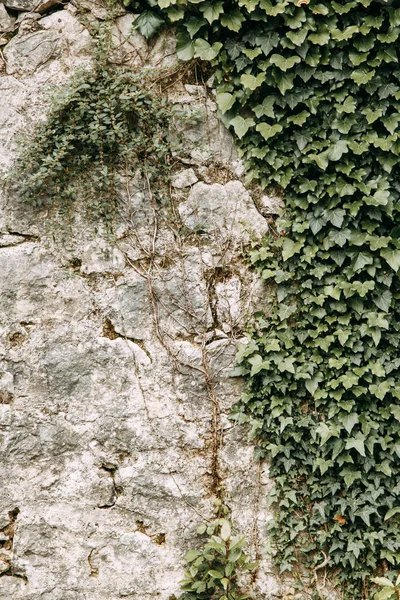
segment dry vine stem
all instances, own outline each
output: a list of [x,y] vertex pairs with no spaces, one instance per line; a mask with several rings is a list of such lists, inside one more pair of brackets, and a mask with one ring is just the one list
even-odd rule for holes
[[[321,590],[319,584],[318,576],[317,571],[327,566],[331,560],[330,556],[326,554],[322,549],[321,551],[324,557],[324,559],[320,564],[315,567],[314,566],[313,572],[316,586],[317,592],[321,600],[324,600],[324,596],[321,595]],[[325,587],[325,578],[324,581],[324,586],[322,587]]]

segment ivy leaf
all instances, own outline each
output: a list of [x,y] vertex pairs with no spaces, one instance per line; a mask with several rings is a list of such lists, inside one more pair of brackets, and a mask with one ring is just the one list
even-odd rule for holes
[[277,54],[273,54],[270,58],[270,63],[276,65],[280,70],[285,72],[296,64],[301,62],[300,56],[294,56],[287,58],[281,55]]
[[238,58],[240,55],[245,49],[245,45],[241,42],[237,40],[233,39],[228,39],[225,43],[225,48],[231,58],[234,59]]
[[[385,514],[384,520],[386,521],[390,519],[392,517],[397,514],[400,514],[400,507],[395,507],[391,509]],[[379,578],[372,579],[378,583],[381,583],[378,581],[376,581]]]
[[213,60],[218,54],[222,47],[222,43],[218,42],[212,43],[212,47],[205,39],[197,38],[194,44],[194,57],[209,61]]
[[177,4],[177,0],[158,0],[158,4],[162,9],[170,7],[172,5],[173,5]]
[[392,250],[388,249],[386,250],[381,250],[380,254],[387,262],[393,270],[397,272],[400,266],[400,250]]
[[334,145],[329,148],[328,157],[329,159],[333,161],[339,161],[343,154],[348,152],[348,148],[347,143],[345,140],[341,140],[337,142]]
[[396,420],[400,422],[400,406],[398,405],[392,405],[390,408],[391,415],[392,414],[395,418]]
[[355,69],[352,74],[351,77],[355,82],[358,86],[367,84],[375,75],[375,71],[373,70],[368,72],[362,69]]
[[285,238],[284,243],[283,241],[282,257],[284,261],[286,261],[301,250],[303,246],[303,242],[295,242],[289,238]]
[[253,91],[262,85],[262,84],[265,80],[265,73],[261,72],[256,77],[250,74],[243,74],[240,79],[241,83],[242,83],[243,87],[252,91]]
[[304,28],[297,31],[290,31],[286,33],[286,37],[294,44],[297,46],[301,46],[307,37],[308,29]]
[[235,132],[239,139],[242,139],[249,129],[249,128],[254,126],[255,124],[254,120],[250,118],[244,118],[239,115],[230,121],[230,125],[234,127]]
[[329,235],[329,238],[335,243],[341,247],[343,247],[348,240],[350,235],[350,231],[349,229],[345,229],[343,230],[332,230]]
[[354,426],[358,423],[359,423],[359,417],[357,413],[351,413],[348,415],[344,416],[342,421],[345,428],[348,433],[350,434]]
[[[207,24],[207,22],[205,19],[196,17],[192,16],[185,21],[185,26],[191,37],[193,39],[196,34],[203,26]],[[177,37],[180,36],[178,32]]]
[[258,47],[260,47],[264,54],[267,55],[273,50],[273,48],[279,45],[280,38],[278,33],[275,31],[270,31],[256,37],[256,43]]
[[141,13],[136,19],[133,24],[133,27],[139,31],[146,39],[151,39],[158,31],[165,22],[163,18],[153,11],[148,10]]
[[222,114],[223,114],[230,110],[233,106],[236,100],[236,96],[232,94],[227,92],[222,92],[224,93],[217,93],[216,98],[216,102]]
[[223,0],[217,0],[219,1],[207,2],[201,4],[200,9],[203,14],[205,19],[211,24],[212,23],[219,18],[219,16],[224,10]]
[[306,388],[313,397],[318,388],[318,386],[320,379],[316,377],[314,377],[310,379],[305,381],[305,386]]
[[258,105],[253,108],[253,111],[259,120],[262,116],[266,116],[270,118],[275,118],[274,108],[273,107],[276,99],[272,96],[268,96],[263,100],[262,104]]
[[378,464],[375,466],[376,470],[381,472],[387,476],[387,477],[391,477],[392,476],[392,472],[391,468],[390,463],[388,460],[384,460],[381,464]]
[[289,305],[281,304],[279,310],[278,315],[281,321],[282,321],[288,318],[293,314],[295,313],[297,309],[297,305]]
[[364,440],[360,438],[351,438],[347,440],[345,449],[350,449],[354,448],[361,456],[366,457],[365,453]]
[[284,12],[286,6],[286,2],[283,2],[279,4],[275,5],[274,5],[269,1],[271,0],[260,0],[259,2],[260,8],[264,10],[268,16],[276,16]]
[[347,468],[342,470],[340,474],[343,476],[347,487],[349,487],[357,480],[362,478],[362,475],[360,471],[352,471],[351,469]]
[[373,258],[370,254],[362,253],[363,252],[356,254],[356,258],[352,266],[353,266],[354,271],[356,272],[362,269],[367,265],[369,264],[373,264]]
[[388,312],[391,305],[392,298],[392,294],[389,290],[385,290],[378,296],[376,296],[372,299],[376,306],[385,312]]
[[281,125],[277,124],[273,125],[269,125],[266,123],[260,123],[256,125],[256,130],[261,133],[261,134],[265,140],[267,140],[273,137],[278,133],[282,131],[283,127]]
[[226,27],[232,31],[238,32],[241,28],[242,23],[246,20],[241,11],[237,8],[228,14],[223,14],[220,19],[221,24]]
[[188,61],[192,59],[194,55],[194,43],[185,33],[179,32],[176,37],[176,49],[177,55],[181,60]]
[[278,71],[278,72],[273,74],[276,81],[278,88],[282,95],[285,95],[286,92],[294,87],[294,82],[295,74],[291,73],[293,74]]

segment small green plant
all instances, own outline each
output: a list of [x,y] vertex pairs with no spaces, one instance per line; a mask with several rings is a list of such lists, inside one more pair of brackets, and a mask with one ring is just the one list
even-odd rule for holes
[[71,217],[71,205],[78,199],[84,202],[91,216],[103,218],[109,227],[117,207],[122,174],[126,180],[140,173],[149,195],[156,201],[162,201],[173,162],[173,151],[178,149],[177,135],[172,135],[171,125],[176,113],[166,99],[152,90],[155,77],[160,75],[143,68],[137,72],[127,67],[118,68],[109,63],[112,19],[97,26],[87,23],[95,42],[93,49],[94,68],[78,70],[66,85],[56,91],[51,98],[51,108],[44,121],[40,122],[28,135],[24,134],[20,144],[20,153],[10,178],[16,185],[21,196],[29,203],[35,206],[49,205]]
[[109,220],[114,213],[118,202],[118,182],[120,173],[131,177],[139,170],[149,183],[168,177],[172,162],[171,143],[169,133],[172,113],[166,101],[147,91],[149,79],[143,74],[136,74],[127,70],[119,71],[109,68],[79,73],[66,89],[60,90],[46,121],[40,124],[20,154],[16,167],[20,190],[26,202],[38,206],[51,203],[68,212],[73,201],[80,197],[94,213]]
[[243,549],[246,543],[245,538],[239,535],[232,535],[232,525],[228,518],[229,509],[219,502],[217,518],[210,523],[200,525],[196,531],[201,535],[209,536],[201,550],[192,549],[187,552],[185,559],[189,566],[184,578],[180,583],[184,592],[178,600],[244,600],[251,597],[247,594],[242,593],[239,586],[238,579],[240,575],[253,570],[257,567],[257,563],[250,562]]
[[374,600],[396,600],[400,599],[400,573],[394,583],[386,577],[380,577],[372,578],[371,582],[372,581],[382,587],[374,596]]

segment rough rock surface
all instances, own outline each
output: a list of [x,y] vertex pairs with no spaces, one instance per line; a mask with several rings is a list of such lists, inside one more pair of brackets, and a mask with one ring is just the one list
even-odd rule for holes
[[[235,527],[248,537],[250,555],[261,554],[260,570],[251,590],[257,599],[279,597],[278,586],[270,571],[266,525],[270,517],[266,503],[270,484],[266,467],[253,464],[246,428],[234,425],[226,418],[232,405],[240,396],[243,381],[232,376],[235,353],[247,317],[266,295],[255,275],[248,270],[240,256],[251,235],[260,236],[268,226],[236,174],[240,171],[232,139],[217,119],[215,105],[203,87],[189,84],[170,88],[170,98],[194,118],[182,126],[189,145],[173,188],[170,207],[153,206],[141,179],[126,182],[113,241],[77,216],[71,233],[60,232],[59,217],[24,206],[19,198],[3,189],[0,194],[0,600],[115,600],[123,598],[167,600],[178,594],[185,552],[198,541],[195,532],[198,521],[210,517],[215,479],[215,457],[220,481],[229,493]],[[0,78],[0,173],[9,171],[16,151],[16,134],[45,116],[48,88],[64,83],[76,66],[90,64],[91,36],[68,9],[29,22],[5,47],[6,70]],[[114,32],[121,61],[148,60],[154,65],[170,65],[171,38],[167,35],[151,47],[137,34],[129,35],[128,15],[117,20]],[[213,436],[219,437],[217,457],[213,456]],[[212,423],[215,409],[218,416],[216,430]]]
[[17,11],[25,11],[29,12],[34,11],[41,13],[43,13],[50,8],[57,4],[58,4],[59,0],[4,0],[4,3],[7,8]]
[[6,32],[13,31],[15,22],[16,21],[15,17],[11,16],[8,12],[4,4],[0,2],[0,33]]

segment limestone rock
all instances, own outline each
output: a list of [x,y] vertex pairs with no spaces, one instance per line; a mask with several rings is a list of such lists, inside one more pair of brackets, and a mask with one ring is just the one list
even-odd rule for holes
[[277,196],[273,196],[263,195],[259,202],[259,207],[261,212],[266,215],[277,215],[281,214],[284,208],[284,202],[282,197]]
[[179,212],[186,227],[195,230],[203,230],[209,235],[213,236],[224,237],[224,232],[230,236],[237,239],[241,237],[248,238],[250,233],[260,235],[267,231],[268,227],[265,220],[259,213],[249,193],[240,181],[231,181],[224,185],[218,184],[208,185],[200,182],[194,185],[187,200],[179,205]]
[[92,242],[83,250],[81,272],[87,275],[94,273],[119,273],[124,269],[125,261],[123,254],[117,247],[109,245],[103,242]]
[[0,3],[0,33],[9,32],[9,31],[13,31],[16,19],[8,13],[3,3]]
[[4,0],[4,5],[8,8],[13,10],[31,12],[37,12],[42,13],[44,12],[53,6],[59,3],[59,0]]
[[49,31],[41,30],[25,35],[19,34],[13,38],[6,47],[4,52],[7,62],[7,73],[10,75],[18,73],[32,73],[47,62],[51,58],[56,55],[60,42],[59,35],[54,31]]
[[114,47],[113,54],[113,59],[119,63],[123,64],[129,62],[132,64],[140,64],[146,57],[148,50],[147,42],[141,34],[132,28],[133,23],[136,17],[131,12],[116,19],[115,23],[111,31],[112,43]]
[[193,169],[191,167],[190,169],[186,169],[179,172],[173,177],[172,181],[172,185],[174,188],[181,189],[189,187],[199,181]]
[[5,371],[0,371],[0,403],[5,404],[10,404],[14,396],[14,378],[11,372]]

